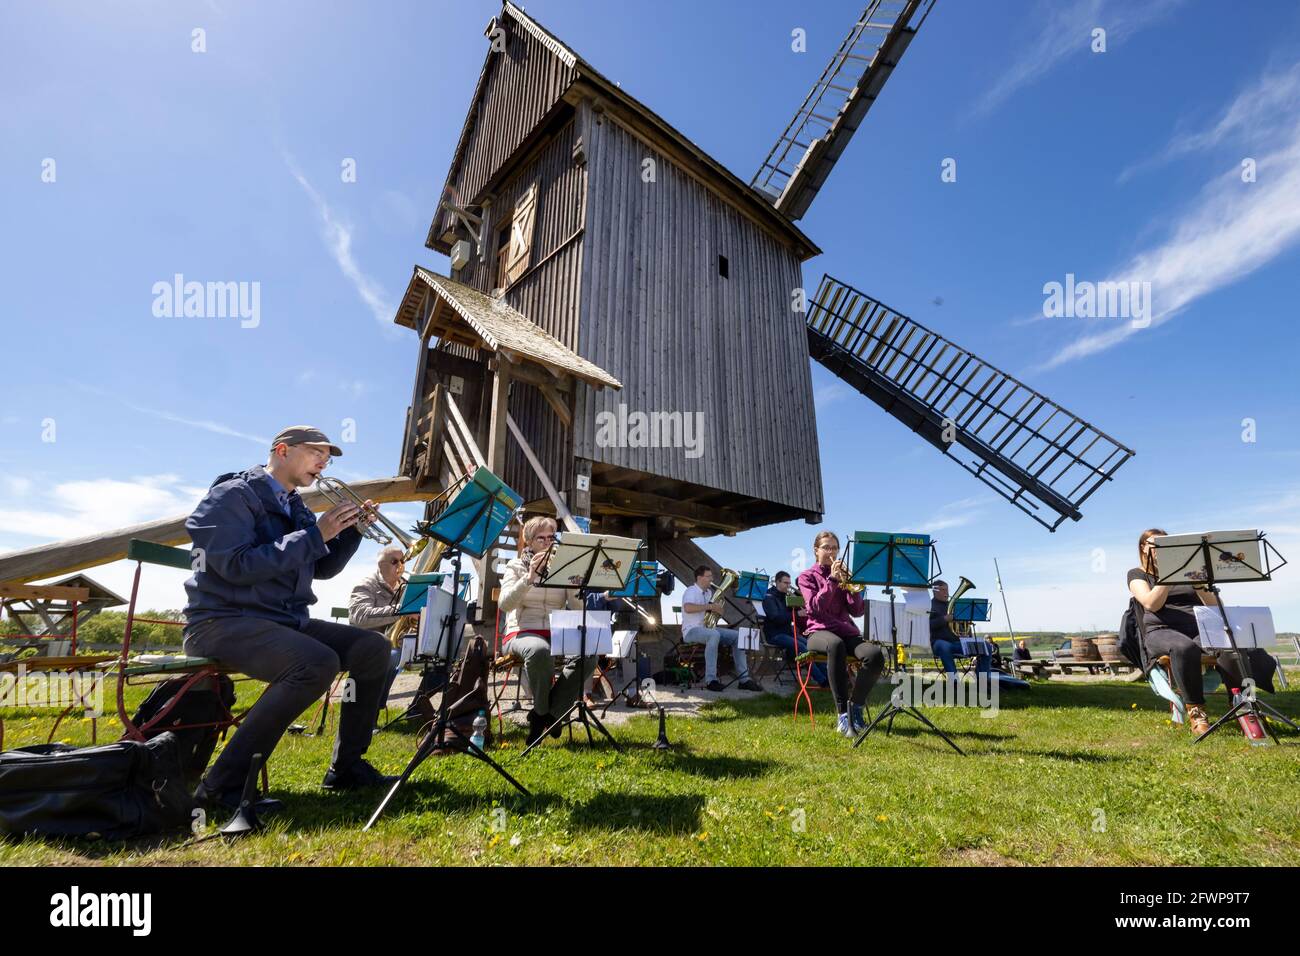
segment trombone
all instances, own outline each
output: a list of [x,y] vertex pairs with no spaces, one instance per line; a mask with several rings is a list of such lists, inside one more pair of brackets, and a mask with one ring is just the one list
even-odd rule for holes
[[[409,554],[414,543],[412,538],[379,512],[377,508],[370,506],[345,483],[339,479],[323,476],[316,479],[316,489],[325,499],[335,505],[354,503],[362,512],[358,528],[359,532],[365,537],[382,545],[390,545],[396,537]],[[375,526],[376,521],[392,534],[386,533]]]

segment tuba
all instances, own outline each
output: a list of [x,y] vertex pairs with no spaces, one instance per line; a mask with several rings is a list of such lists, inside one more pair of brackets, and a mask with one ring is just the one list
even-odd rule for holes
[[[731,569],[722,568],[723,579],[713,594],[710,603],[718,601],[727,590],[734,586],[738,578],[737,572]],[[716,612],[710,611],[705,614],[703,623],[706,628],[715,628],[721,615]]]
[[[977,586],[965,576],[960,576],[957,588],[950,596],[947,608],[948,615],[952,615],[956,601],[969,591]],[[969,636],[973,631],[973,626],[971,622],[961,622],[953,621],[953,625],[962,625],[954,628],[954,632],[963,635]]]

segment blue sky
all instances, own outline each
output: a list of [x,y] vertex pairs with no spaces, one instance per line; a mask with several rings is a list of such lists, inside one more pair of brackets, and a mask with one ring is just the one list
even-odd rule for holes
[[[992,558],[999,558],[1017,628],[1114,627],[1125,600],[1124,580],[1140,529],[1263,528],[1296,563],[1271,584],[1229,589],[1230,603],[1271,604],[1279,627],[1300,630],[1300,399],[1296,385],[1300,218],[1300,5],[1280,0],[1224,8],[1207,2],[939,3],[801,225],[826,252],[804,268],[810,286],[828,270],[982,355],[1139,452],[1085,507],[1085,519],[1049,534],[817,366],[813,369],[829,527],[932,532],[947,576],[966,575],[995,597]],[[335,471],[346,480],[394,473],[414,362],[414,336],[390,323],[414,262],[447,269],[422,243],[486,49],[482,32],[497,3],[10,3],[1,7],[0,203],[6,385],[0,417],[0,552],[187,511],[216,474],[263,460],[266,440],[284,424],[308,420],[336,433],[351,418],[357,433]],[[534,0],[528,12],[747,181],[860,10],[860,3],[587,3]],[[1138,331],[1115,319],[1042,318],[1043,286],[1070,273],[1092,281],[1128,277],[1153,282],[1156,321]],[[259,320],[155,317],[153,283],[187,279],[260,283]],[[799,522],[701,543],[726,565],[772,569],[797,565],[815,530]],[[148,603],[177,606],[181,574],[149,577]],[[321,586],[319,610],[343,600],[354,574]],[[112,588],[127,587],[125,565],[90,572]],[[807,53],[791,52],[793,29],[807,30]],[[1107,30],[1105,53],[1090,51],[1094,27]],[[944,159],[956,159],[957,182],[940,181]],[[1241,162],[1256,160],[1256,181],[1242,182]],[[205,30],[206,52],[192,51],[194,29]],[[356,182],[341,180],[345,160],[356,160]],[[1255,420],[1256,441],[1243,441],[1243,419]],[[396,518],[415,518],[414,505],[388,508]]]

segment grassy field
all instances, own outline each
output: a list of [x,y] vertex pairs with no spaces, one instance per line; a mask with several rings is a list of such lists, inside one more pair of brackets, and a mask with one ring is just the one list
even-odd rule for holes
[[[1168,724],[1165,709],[1144,685],[1117,684],[1041,684],[1015,697],[1004,693],[997,717],[985,718],[970,710],[931,710],[929,715],[971,754],[962,759],[934,737],[900,721],[892,738],[872,736],[857,750],[830,730],[829,702],[822,693],[816,729],[790,718],[790,701],[767,695],[739,703],[721,702],[692,717],[669,718],[670,752],[654,752],[655,721],[639,717],[614,731],[625,750],[552,743],[509,767],[535,795],[518,799],[491,770],[466,757],[431,759],[421,768],[391,815],[369,834],[359,828],[378,797],[329,794],[318,789],[332,740],[287,736],[271,762],[272,791],[289,805],[264,833],[233,844],[184,836],[129,843],[28,841],[0,843],[0,865],[107,864],[111,865],[674,864],[731,865],[1300,864],[1300,736],[1284,734],[1282,747],[1250,748],[1235,730],[1193,747],[1189,732]],[[47,712],[4,712],[8,748],[44,741],[52,720]],[[378,736],[370,757],[381,769],[397,773],[415,746],[412,733],[390,731]],[[515,761],[522,746],[522,730],[509,729],[499,758]],[[79,720],[59,732],[69,743],[89,743],[90,724]],[[1300,716],[1300,691],[1268,698],[1291,717]],[[1211,696],[1211,717],[1225,709],[1222,693]],[[248,704],[259,685],[242,684],[241,704]]]

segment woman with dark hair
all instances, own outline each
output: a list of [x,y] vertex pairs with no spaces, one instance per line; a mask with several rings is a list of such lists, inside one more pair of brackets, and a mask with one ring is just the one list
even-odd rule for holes
[[[807,624],[805,632],[808,650],[826,655],[830,688],[838,713],[837,732],[851,737],[864,727],[863,707],[870,692],[883,670],[885,660],[882,648],[865,640],[851,618],[865,614],[865,603],[861,595],[845,589],[851,572],[839,558],[840,542],[833,532],[825,530],[817,534],[814,541],[815,566],[799,574],[798,585],[806,604]],[[848,690],[847,657],[851,652],[861,663],[852,690]]]
[[[1152,539],[1166,534],[1162,529],[1152,528],[1142,532],[1139,538],[1139,566],[1130,570],[1127,575],[1128,587],[1132,596],[1142,607],[1146,654],[1151,661],[1168,656],[1173,685],[1187,706],[1188,727],[1198,737],[1209,729],[1201,667],[1203,655],[1214,656],[1216,667],[1228,688],[1241,688],[1243,680],[1238,662],[1233,654],[1206,652],[1196,641],[1198,631],[1194,611],[1199,605],[1218,606],[1217,596],[1202,585],[1157,585],[1156,551]],[[1273,664],[1268,655],[1248,652],[1258,686],[1271,690]]]

